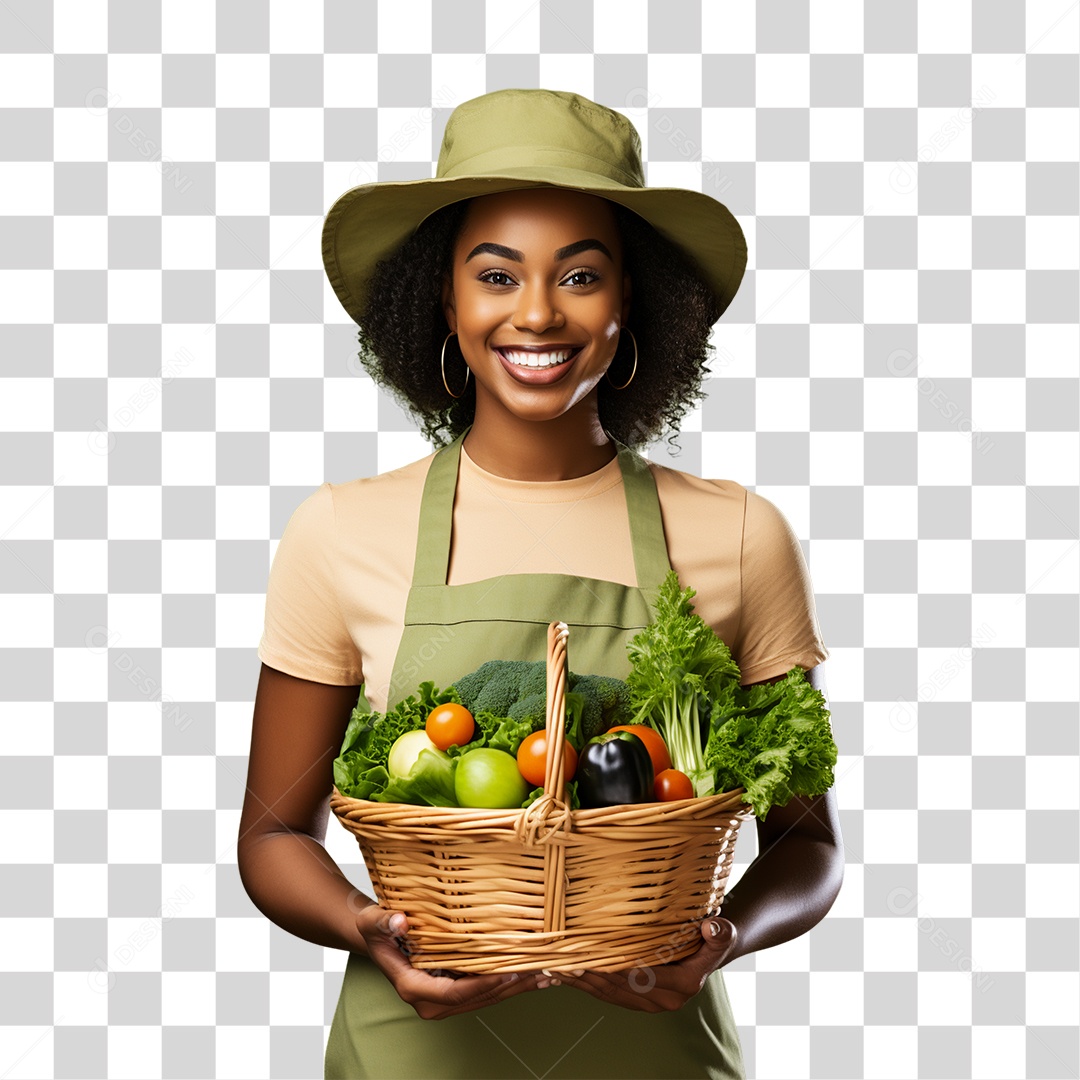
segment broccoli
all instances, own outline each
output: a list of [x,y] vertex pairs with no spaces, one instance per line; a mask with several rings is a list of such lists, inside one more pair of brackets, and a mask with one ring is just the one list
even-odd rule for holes
[[521,698],[535,693],[537,689],[544,690],[546,682],[546,661],[493,660],[486,662],[474,671],[456,680],[454,684],[463,705],[475,715],[478,710],[487,709],[498,716],[508,717],[510,708]]
[[546,699],[546,661],[528,663],[528,669],[523,676],[520,686],[519,699],[539,694]]
[[546,687],[536,693],[532,693],[527,696],[519,698],[509,709],[507,715],[513,720],[527,720],[531,722],[539,721],[539,727],[543,727],[546,721],[546,712],[547,696]]
[[[565,697],[567,713],[566,731],[569,739],[578,751],[584,743],[614,726],[628,723],[632,715],[628,685],[617,678],[600,675],[579,675],[569,672]],[[535,731],[544,726],[546,718],[546,687],[540,692],[518,700],[511,708],[508,715],[516,720],[529,720]]]
[[581,734],[584,742],[614,727],[628,723],[632,716],[629,689],[624,681],[610,676],[591,674],[570,677],[571,691],[583,698],[583,713],[581,721]]
[[[527,721],[534,731],[544,726],[546,711],[546,661],[493,660],[486,662],[474,671],[456,680],[451,689],[455,690],[463,705],[475,715],[482,710],[488,710],[497,717],[507,717],[515,721]],[[629,688],[625,681],[609,676],[592,674],[578,675],[570,671],[567,675],[567,733],[576,747],[614,726],[628,723],[632,716]]]
[[[583,723],[588,704],[595,704],[583,694],[578,694],[568,689],[565,694],[566,722],[566,736],[575,749],[579,751],[589,736],[584,736]],[[546,727],[546,717],[547,695],[545,691],[520,699],[510,708],[510,717],[516,721],[528,723],[534,731]],[[590,730],[595,729],[595,717],[592,718]],[[592,713],[599,716],[599,709],[595,708]]]

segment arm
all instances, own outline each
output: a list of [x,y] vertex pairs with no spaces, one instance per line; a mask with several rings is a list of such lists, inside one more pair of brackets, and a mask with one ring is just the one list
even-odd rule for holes
[[[772,806],[764,821],[756,820],[759,852],[723,904],[721,916],[736,925],[736,940],[724,963],[744,954],[782,943],[809,931],[828,912],[842,884],[844,858],[834,789],[814,798],[794,797],[785,807]],[[818,657],[816,665],[806,669],[805,680],[828,700],[823,664],[828,654],[820,638],[812,584],[797,534],[778,507],[758,493],[747,493],[742,560],[742,613],[737,651],[742,672],[777,670],[777,657]],[[777,682],[783,674],[750,685]]]
[[[575,986],[598,998],[645,1012],[662,1012],[680,1008],[703,988],[707,976],[740,956],[790,940],[815,927],[833,905],[843,879],[843,853],[834,787],[822,795],[807,798],[796,796],[784,807],[772,807],[764,821],[757,821],[758,855],[726,898],[719,914],[701,922],[702,947],[688,958],[649,969],[635,968],[628,972],[569,972],[551,980]],[[809,684],[825,694],[825,682],[820,664],[806,671]]]
[[[835,900],[842,882],[844,859],[834,790],[813,798],[793,797],[785,807],[772,806],[764,821],[757,820],[759,852],[723,904],[721,913],[699,923],[703,946],[686,959],[652,968],[650,978],[588,972],[564,980],[590,993],[627,1007],[651,1012],[679,1008],[702,988],[709,974],[741,955],[778,944],[807,932],[823,918]],[[748,491],[740,565],[741,584],[740,623],[731,646],[742,673],[775,670],[782,657],[816,656],[820,662],[805,670],[806,681],[828,700],[822,664],[828,655],[818,632],[813,590],[798,537],[784,515],[769,499]],[[780,681],[784,674],[748,685]]]
[[[759,852],[725,900],[720,914],[735,926],[735,941],[719,966],[723,966],[739,956],[785,942],[807,932],[824,918],[837,896],[843,880],[844,856],[834,787],[824,794],[810,798],[795,796],[786,806],[770,808],[765,820],[756,820]],[[828,698],[821,664],[806,671],[806,680]]]
[[356,914],[373,901],[354,888],[323,846],[327,825],[333,760],[337,756],[348,720],[359,695],[359,687],[327,685],[298,678],[262,665],[255,701],[247,785],[240,822],[237,850],[240,877],[253,903],[272,921],[294,935],[323,946],[366,953],[366,945],[355,924]]
[[255,699],[248,777],[237,842],[239,872],[246,891],[257,907],[276,925],[310,942],[366,955],[384,972],[400,997],[424,1019],[438,1019],[483,1007],[537,986],[533,976],[482,975],[459,978],[437,976],[413,967],[397,944],[408,928],[405,915],[391,914],[353,887],[323,846],[329,812],[332,766],[361,688],[321,684],[282,673],[263,664]]
[[[564,975],[551,981],[565,982],[598,997],[631,1009],[654,1013],[679,1009],[703,987],[709,975],[741,955],[781,943],[807,932],[825,916],[837,896],[842,880],[844,860],[834,788],[814,798],[793,797],[785,807],[772,806],[764,821],[757,820],[759,853],[724,902],[720,915],[707,918],[699,925],[703,946],[684,960],[629,972],[601,973],[589,971]],[[824,677],[820,664],[806,671],[806,681],[826,695]]]

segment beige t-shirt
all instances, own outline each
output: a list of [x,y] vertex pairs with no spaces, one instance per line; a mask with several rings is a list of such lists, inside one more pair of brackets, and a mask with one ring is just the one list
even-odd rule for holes
[[[298,506],[286,526],[274,556],[267,586],[264,630],[257,653],[264,664],[302,679],[337,685],[365,685],[365,694],[373,709],[384,711],[413,571],[421,495],[433,453],[398,469],[340,484],[324,483]],[[684,588],[695,588],[694,607],[730,648],[745,685],[784,674],[797,664],[809,670],[829,657],[820,635],[811,582],[799,542],[789,523],[771,501],[731,480],[710,480],[649,461],[659,499],[670,563]],[[588,475],[560,481],[524,481],[497,476],[476,465],[462,445],[454,510],[448,585],[511,574],[554,572],[636,584],[622,476],[617,457]]]

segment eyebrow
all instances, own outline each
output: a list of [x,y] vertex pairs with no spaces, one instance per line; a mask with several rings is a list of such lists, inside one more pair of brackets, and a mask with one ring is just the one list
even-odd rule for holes
[[[597,239],[584,239],[556,250],[554,260],[558,262],[576,255],[584,251],[594,249],[601,251],[613,262],[615,261],[608,247]],[[465,259],[466,263],[474,257],[484,253],[489,253],[508,260],[518,262],[524,262],[524,254],[519,250],[495,243],[489,242],[484,242],[475,246]]]

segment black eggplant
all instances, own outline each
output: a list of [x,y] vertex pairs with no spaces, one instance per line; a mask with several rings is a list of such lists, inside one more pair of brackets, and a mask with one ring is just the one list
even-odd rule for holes
[[580,756],[575,776],[581,808],[593,808],[653,801],[654,771],[649,753],[643,741],[630,732],[607,732],[586,742]]

